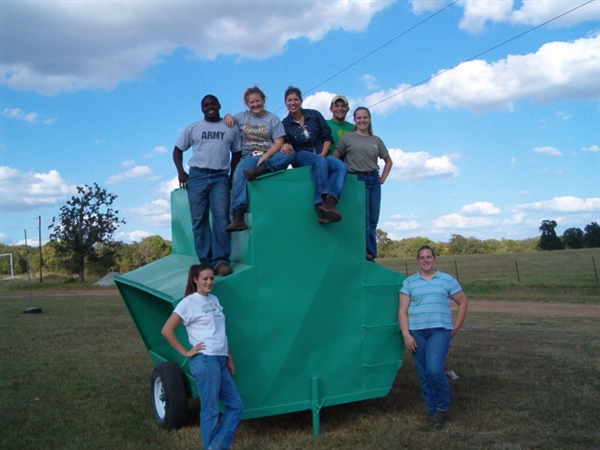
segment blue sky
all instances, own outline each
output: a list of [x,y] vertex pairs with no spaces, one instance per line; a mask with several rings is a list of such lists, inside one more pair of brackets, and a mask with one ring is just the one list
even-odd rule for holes
[[178,185],[170,153],[183,127],[201,117],[199,101],[208,92],[219,96],[224,112],[243,111],[243,89],[256,84],[268,95],[266,108],[284,118],[283,93],[288,85],[298,86],[304,93],[304,107],[318,109],[329,119],[328,103],[336,93],[349,97],[351,109],[364,105],[372,108],[374,133],[384,140],[395,164],[383,189],[382,212],[379,225],[393,239],[421,236],[447,242],[453,233],[480,239],[522,239],[539,235],[538,227],[544,218],[558,221],[558,232],[600,221],[600,1],[570,0],[419,1],[102,1],[1,1],[0,243],[23,243],[24,233],[37,240],[40,215],[44,242],[48,237],[48,226],[79,185],[96,183],[118,196],[114,206],[127,222],[113,237],[128,243],[156,233],[170,240],[169,192]]

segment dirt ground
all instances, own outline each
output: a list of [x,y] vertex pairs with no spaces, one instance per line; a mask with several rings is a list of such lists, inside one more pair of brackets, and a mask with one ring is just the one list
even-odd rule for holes
[[[574,316],[595,316],[600,318],[600,305],[582,304],[553,303],[531,302],[504,301],[469,300],[468,310],[474,312],[499,312],[522,313],[533,313],[553,315]],[[80,295],[84,294],[96,297],[119,294],[114,290],[110,289],[94,290],[88,290],[48,291],[34,293],[34,295],[41,295],[50,297],[57,296]],[[22,295],[28,295],[28,293],[23,292]]]
[[530,302],[500,301],[470,300],[468,304],[468,310],[478,312],[502,312],[525,313],[533,313],[554,315],[575,316],[595,316],[600,317],[600,305],[580,304],[552,303]]

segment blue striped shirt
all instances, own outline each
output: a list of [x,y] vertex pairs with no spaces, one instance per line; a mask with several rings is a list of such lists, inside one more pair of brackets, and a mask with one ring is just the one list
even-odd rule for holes
[[450,306],[451,296],[461,291],[462,289],[459,283],[450,275],[436,270],[436,274],[428,281],[423,278],[419,272],[405,279],[400,289],[400,293],[404,294],[410,297],[408,312],[409,329],[414,330],[433,328],[438,328],[453,329],[452,316],[452,312]]

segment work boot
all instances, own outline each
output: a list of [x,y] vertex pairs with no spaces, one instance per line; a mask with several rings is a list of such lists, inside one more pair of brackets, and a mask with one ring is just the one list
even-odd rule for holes
[[341,214],[339,212],[336,208],[337,200],[331,196],[326,196],[322,204],[322,210],[324,218],[329,222],[338,222],[342,220]]
[[249,229],[244,219],[244,216],[246,212],[246,207],[241,207],[232,212],[232,222],[224,228],[226,232],[232,232],[243,231]]
[[262,163],[251,169],[244,170],[244,176],[247,181],[251,181],[260,176],[265,174],[269,172],[269,170],[264,163]]
[[216,275],[224,277],[233,273],[233,269],[226,263],[219,263],[214,269],[214,271]]
[[318,222],[321,223],[327,223],[330,221],[325,217],[324,212],[325,211],[322,206],[322,203],[319,203],[314,207],[318,217]]

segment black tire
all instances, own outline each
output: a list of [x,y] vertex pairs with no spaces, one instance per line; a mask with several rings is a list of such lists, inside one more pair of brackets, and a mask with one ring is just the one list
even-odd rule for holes
[[164,362],[156,365],[152,373],[151,384],[151,390],[153,409],[158,426],[162,428],[169,429],[180,428],[187,423],[187,396],[183,374],[177,365],[171,362]]

